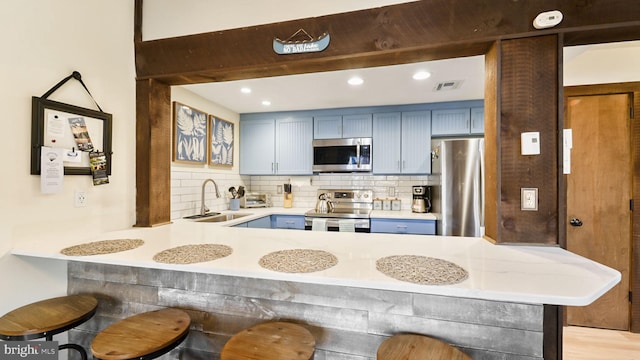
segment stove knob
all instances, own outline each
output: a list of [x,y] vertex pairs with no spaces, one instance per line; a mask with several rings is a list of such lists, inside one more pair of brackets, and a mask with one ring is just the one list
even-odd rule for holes
[[370,196],[366,193],[362,196],[364,196],[364,198],[368,198]]

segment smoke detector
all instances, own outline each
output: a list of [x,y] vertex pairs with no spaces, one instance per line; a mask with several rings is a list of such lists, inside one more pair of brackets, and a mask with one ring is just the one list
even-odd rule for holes
[[463,81],[464,80],[453,80],[451,81],[446,81],[438,83],[436,85],[433,90],[437,92],[440,91],[453,90],[459,88]]
[[537,15],[533,22],[534,28],[539,29],[543,29],[553,27],[559,24],[563,19],[563,15],[560,11],[556,10],[549,11],[543,12]]

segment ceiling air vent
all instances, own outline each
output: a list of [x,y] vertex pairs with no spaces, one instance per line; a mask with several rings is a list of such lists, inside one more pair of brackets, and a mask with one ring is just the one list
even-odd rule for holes
[[463,80],[455,80],[451,81],[447,81],[438,83],[434,88],[434,91],[439,91],[452,90],[456,89],[462,84]]

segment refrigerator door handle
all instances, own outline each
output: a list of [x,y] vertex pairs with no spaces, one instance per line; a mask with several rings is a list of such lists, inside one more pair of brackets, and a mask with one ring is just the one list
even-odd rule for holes
[[480,227],[483,228],[485,227],[485,178],[484,180],[485,174],[485,143],[484,139],[480,139],[479,143],[480,165],[480,196],[482,207],[481,205],[480,222]]

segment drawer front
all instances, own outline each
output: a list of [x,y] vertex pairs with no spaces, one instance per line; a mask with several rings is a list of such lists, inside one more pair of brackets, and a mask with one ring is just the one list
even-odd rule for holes
[[436,235],[436,224],[434,220],[415,220],[393,219],[371,219],[371,233],[384,233],[407,234],[411,234]]
[[272,215],[272,228],[292,229],[297,229],[304,230],[304,216],[299,216],[277,215]]

